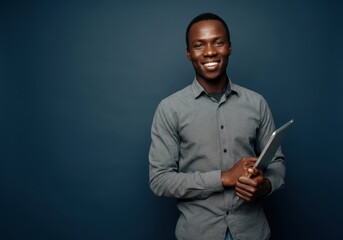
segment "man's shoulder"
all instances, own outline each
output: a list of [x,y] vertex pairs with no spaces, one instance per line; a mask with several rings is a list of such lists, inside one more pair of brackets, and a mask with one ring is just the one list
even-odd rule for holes
[[156,112],[157,112],[163,115],[167,118],[172,119],[176,117],[179,114],[184,111],[186,105],[189,106],[189,104],[184,104],[191,101],[193,94],[192,90],[191,85],[189,85],[184,88],[173,93],[161,100],[158,105]]
[[232,90],[236,91],[240,97],[251,99],[260,100],[265,101],[264,97],[259,93],[253,90],[242,86],[237,84],[232,83]]
[[185,87],[184,88],[173,93],[161,100],[161,104],[172,105],[179,104],[186,100],[194,98],[194,97],[191,85],[189,85]]

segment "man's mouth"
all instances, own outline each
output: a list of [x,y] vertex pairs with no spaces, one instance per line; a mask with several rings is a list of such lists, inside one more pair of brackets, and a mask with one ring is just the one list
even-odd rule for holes
[[203,64],[207,69],[212,70],[216,68],[219,64],[219,62],[208,62]]

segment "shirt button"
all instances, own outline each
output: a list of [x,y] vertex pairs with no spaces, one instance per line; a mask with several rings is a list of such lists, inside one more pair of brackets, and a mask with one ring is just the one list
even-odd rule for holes
[[228,152],[227,151],[226,147],[224,150],[224,153]]
[[229,215],[229,211],[226,211],[226,215]]
[[224,127],[225,126],[221,125],[221,129],[224,129]]

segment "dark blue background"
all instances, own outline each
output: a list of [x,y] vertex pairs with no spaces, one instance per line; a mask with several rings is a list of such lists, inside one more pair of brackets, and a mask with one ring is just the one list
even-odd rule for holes
[[228,70],[232,81],[261,93],[269,103],[278,126],[294,117],[295,123],[284,144],[288,170],[286,187],[267,200],[267,207],[274,239],[341,239],[343,232],[341,225],[342,207],[342,116],[343,44],[341,4],[336,1],[238,1],[174,1],[168,4],[157,1],[1,1],[0,6],[0,145],[0,239],[174,239],[174,230],[177,214],[174,200],[154,197],[148,186],[148,155],[151,121],[157,105],[161,99],[190,83],[194,76],[192,65],[187,61],[184,37],[186,26],[195,15],[205,11],[211,11],[223,16],[231,29],[233,50]]

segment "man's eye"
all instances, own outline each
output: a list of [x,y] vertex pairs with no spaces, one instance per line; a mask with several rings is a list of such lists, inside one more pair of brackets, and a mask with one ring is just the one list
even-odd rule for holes
[[224,42],[222,41],[216,41],[215,44],[216,46],[220,46],[224,45]]
[[203,46],[203,44],[201,43],[197,43],[199,44],[195,44],[194,47],[197,48],[202,48]]

